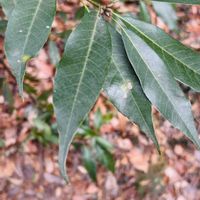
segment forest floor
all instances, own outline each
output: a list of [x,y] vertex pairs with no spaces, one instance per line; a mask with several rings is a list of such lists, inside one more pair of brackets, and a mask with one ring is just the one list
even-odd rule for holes
[[[50,57],[48,53],[48,46],[41,50],[37,58],[33,59],[28,65],[28,74],[25,80],[25,99],[23,102],[18,95],[16,85],[8,67],[3,50],[4,36],[0,37],[0,78],[4,81],[6,90],[1,91],[5,93],[6,99],[0,92],[0,200],[117,200],[200,200],[200,153],[190,141],[180,132],[172,127],[170,123],[162,118],[154,107],[153,112],[154,123],[156,134],[161,147],[162,155],[158,154],[156,149],[150,140],[140,131],[136,125],[129,122],[127,118],[118,113],[114,107],[108,102],[103,93],[99,98],[90,115],[91,122],[94,114],[99,108],[104,115],[110,111],[112,114],[112,118],[109,122],[102,125],[98,134],[114,145],[115,173],[110,172],[100,164],[97,169],[97,181],[96,183],[91,180],[83,164],[81,150],[73,145],[71,146],[67,162],[68,173],[70,180],[70,184],[66,184],[59,173],[58,162],[58,145],[49,143],[44,137],[40,137],[41,132],[51,129],[52,141],[56,143],[57,138],[57,134],[51,124],[41,122],[37,123],[34,119],[38,118],[42,119],[40,112],[43,108],[43,114],[50,116],[53,125],[55,122],[55,118],[52,114],[52,82],[55,71],[55,67],[50,62]],[[181,39],[184,44],[200,52],[200,7],[196,6],[179,6],[177,9],[177,14],[179,18],[179,23],[180,33],[172,35]],[[186,94],[190,99],[192,103],[192,108],[197,128],[200,134],[200,95],[196,94],[192,91],[185,88]],[[65,23],[58,15],[54,22],[53,28],[59,31],[68,30],[75,26],[75,22],[69,19]],[[154,24],[156,24],[167,32],[169,32],[168,27],[151,10],[151,16]],[[72,3],[60,3],[58,7],[73,16],[73,12]],[[122,11],[139,11],[136,5],[128,4],[120,7]],[[56,42],[61,53],[63,49],[63,42],[51,35],[50,38]],[[81,139],[76,137],[75,142]]]

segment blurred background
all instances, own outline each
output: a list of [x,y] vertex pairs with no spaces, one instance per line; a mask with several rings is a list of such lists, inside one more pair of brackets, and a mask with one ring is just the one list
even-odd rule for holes
[[[90,113],[80,128],[71,146],[67,162],[68,173],[70,178],[70,184],[66,184],[59,173],[58,162],[58,138],[57,127],[52,104],[53,77],[58,63],[63,52],[64,45],[70,33],[82,17],[85,9],[78,0],[59,0],[57,4],[57,14],[53,23],[52,32],[47,42],[36,58],[28,62],[24,85],[24,101],[19,97],[15,80],[10,71],[4,52],[4,34],[7,21],[2,9],[0,7],[0,200],[112,200],[200,200],[200,153],[187,138],[167,121],[153,108],[152,114],[157,137],[161,147],[162,155],[158,154],[156,149],[150,140],[139,130],[138,126],[132,123],[114,108],[103,92]],[[131,2],[118,1],[113,5],[122,13],[130,13],[143,20],[155,24],[186,45],[200,52],[200,6],[179,5],[175,6],[163,3]],[[193,113],[198,131],[200,133],[200,95],[195,93],[189,88],[181,86],[187,97],[191,100]],[[107,0],[102,1],[107,4]]]

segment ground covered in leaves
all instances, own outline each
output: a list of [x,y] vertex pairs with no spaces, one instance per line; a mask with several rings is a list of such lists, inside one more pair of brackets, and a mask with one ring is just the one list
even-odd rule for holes
[[[52,81],[55,70],[55,66],[49,63],[56,63],[59,58],[58,50],[61,55],[63,50],[64,42],[61,35],[52,33],[49,40],[55,42],[57,48],[52,47],[48,42],[41,51],[38,57],[29,62],[25,82],[25,98],[23,102],[18,95],[15,81],[9,69],[3,50],[4,36],[0,35],[0,83],[1,87],[0,94],[0,200],[80,200],[139,200],[143,199],[168,200],[200,200],[200,153],[188,139],[181,133],[172,127],[169,122],[165,121],[155,109],[153,109],[154,123],[157,136],[161,146],[162,155],[158,154],[154,146],[138,128],[113,108],[103,93],[90,114],[88,126],[92,128],[95,114],[99,109],[103,115],[113,113],[110,121],[101,125],[98,134],[114,145],[115,172],[111,173],[100,164],[97,169],[97,181],[93,183],[84,167],[81,150],[75,145],[80,143],[87,146],[88,142],[87,138],[76,137],[70,150],[67,163],[70,180],[70,184],[67,185],[59,174],[57,159],[58,150],[56,124],[52,106]],[[200,51],[200,6],[177,6],[177,14],[179,21],[180,33],[170,33],[175,37],[180,39],[185,44]],[[65,37],[75,25],[74,15],[78,2],[74,1],[64,2],[59,3],[58,8],[60,12],[54,20],[53,29],[57,34],[65,31]],[[183,86],[186,94],[190,99],[198,131],[200,132],[200,95]],[[170,32],[168,26],[164,24],[160,18],[156,16],[154,11],[150,9],[152,21],[167,32]],[[138,6],[134,4],[119,4],[121,12],[138,12]],[[68,14],[67,21],[63,13]],[[51,54],[58,56],[52,58]]]

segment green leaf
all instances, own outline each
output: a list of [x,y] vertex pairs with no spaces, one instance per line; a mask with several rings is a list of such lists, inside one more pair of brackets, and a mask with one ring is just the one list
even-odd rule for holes
[[140,11],[139,16],[140,20],[147,22],[147,23],[151,23],[151,19],[147,6],[144,2],[145,1],[140,1]]
[[115,169],[115,161],[112,154],[110,152],[103,148],[99,145],[97,144],[95,148],[96,148],[97,156],[98,159],[100,163],[101,163],[109,170],[114,173]]
[[67,153],[71,142],[78,128],[88,113],[98,97],[106,76],[111,56],[111,39],[105,21],[99,15],[97,12],[90,12],[84,16],[80,25],[72,33],[68,39],[66,44],[64,56],[58,66],[55,80],[54,99],[54,105],[58,123],[58,127],[60,135],[60,139],[59,162],[62,175],[67,180],[66,170],[65,165]]
[[55,42],[51,41],[49,43],[49,54],[51,62],[53,65],[58,65],[56,64],[60,61],[60,57],[59,50]]
[[96,136],[96,132],[90,128],[91,127],[84,125],[86,126],[82,125],[80,125],[82,126],[77,129],[77,134],[84,136],[87,136],[92,137]]
[[147,42],[150,47],[163,59],[168,68],[176,79],[185,84],[191,87],[196,91],[200,91],[200,69],[199,65],[200,61],[200,54],[186,47],[179,42],[168,35],[163,31],[155,26],[146,23],[132,18],[124,18],[120,17],[123,21],[126,26],[133,31],[139,36],[146,42]]
[[100,129],[103,124],[103,117],[100,109],[99,109],[95,112],[94,117],[94,128],[98,130]]
[[175,11],[173,5],[169,4],[170,3],[160,2],[152,2],[153,7],[156,12],[161,18],[168,26],[170,30],[177,30],[177,19],[178,19]]
[[23,78],[24,78],[26,62],[32,57],[36,55],[38,51],[42,48],[48,37],[53,19],[55,14],[56,4],[55,0],[30,0],[26,1],[22,0],[18,0],[16,5],[9,20],[7,29],[6,33],[5,44],[5,50],[8,61],[11,66],[12,71],[16,78],[19,88],[20,95],[22,96],[23,90]]
[[4,33],[6,29],[7,25],[7,21],[5,20],[0,20],[0,34]]
[[78,21],[79,20],[83,17],[86,10],[86,7],[84,6],[82,7],[80,7],[77,11],[75,15],[75,17]]
[[139,37],[135,33],[128,29],[124,28],[122,32],[123,39],[126,51],[128,55],[130,61],[136,73],[140,80],[143,89],[145,93],[150,100],[158,109],[163,115],[167,119],[177,128],[184,132],[197,146],[200,147],[200,143],[196,129],[193,120],[190,103],[185,99],[184,95],[180,89],[178,85],[171,74],[167,69],[164,63],[156,53]]
[[200,4],[200,0],[152,0],[155,1],[163,2],[176,3],[190,4]]
[[0,139],[0,148],[3,148],[5,146],[5,142],[1,137]]
[[97,144],[107,151],[107,152],[111,152],[113,149],[113,145],[105,139],[101,137],[98,137],[98,135],[95,139]]
[[94,157],[91,152],[91,150],[86,147],[84,147],[83,150],[83,159],[84,165],[86,169],[87,170],[89,175],[93,181],[96,181],[96,163],[94,159]]
[[125,115],[131,120],[138,124],[140,126],[141,130],[148,134],[148,135],[153,141],[159,151],[159,146],[154,132],[151,117],[151,104],[149,100],[148,100],[143,92],[138,79],[127,57],[121,37],[116,31],[109,28],[112,40],[112,63],[109,69],[108,76],[104,85],[105,92],[111,101],[117,108],[121,112]]
[[16,4],[16,0],[0,0],[0,4],[2,7],[4,12],[8,19],[10,17],[14,8]]
[[39,118],[37,118],[33,120],[33,126],[39,131],[37,132],[41,132],[45,135],[51,135],[51,131],[50,127],[47,123],[43,121]]
[[41,117],[37,117],[37,118],[33,120],[32,134],[32,138],[35,139],[39,140],[41,143],[45,145],[51,143],[57,144],[58,142],[58,138],[57,136],[53,134],[52,130],[48,123],[44,122]]
[[9,84],[5,81],[4,81],[2,89],[2,93],[4,97],[6,103],[9,105],[10,111],[14,110],[13,109],[14,100],[13,93],[10,87],[9,88]]

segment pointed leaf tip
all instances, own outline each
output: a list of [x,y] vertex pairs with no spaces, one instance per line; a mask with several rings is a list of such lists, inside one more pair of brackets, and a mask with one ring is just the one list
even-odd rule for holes
[[147,43],[137,35],[130,29],[126,28],[122,28],[122,34],[125,47],[127,53],[130,61],[139,79],[143,89],[146,95],[149,99],[158,109],[163,115],[167,119],[177,128],[179,129],[188,137],[193,141],[193,143],[200,147],[200,141],[195,126],[191,110],[191,106],[189,102],[185,97],[171,73],[168,70],[164,63],[158,55],[149,47]]
[[12,73],[16,78],[19,88],[20,96],[23,96],[23,80],[25,72],[26,63],[31,57],[35,56],[45,43],[48,37],[53,19],[55,15],[56,7],[56,0],[32,0],[26,1],[22,0],[18,0],[12,12],[12,15],[10,15],[5,36],[5,51],[8,62],[11,68]]
[[104,83],[111,57],[111,42],[110,37],[106,23],[98,12],[92,11],[90,13],[86,13],[78,27],[71,33],[66,44],[64,55],[57,68],[55,79],[54,95],[54,106],[57,119],[60,140],[59,147],[59,163],[63,177],[67,180],[65,163],[66,165],[66,158],[69,147],[76,132],[81,123],[92,107],[98,97]]
[[151,104],[145,95],[142,89],[139,81],[130,63],[126,54],[121,36],[114,28],[110,26],[109,31],[111,35],[112,45],[112,60],[111,65],[109,68],[108,75],[105,82],[104,87],[103,87],[108,97],[115,106],[121,112],[126,116],[132,121],[139,125],[142,131],[146,133],[148,137],[150,137],[159,152],[160,152],[160,148],[154,130],[152,122],[151,113]]

